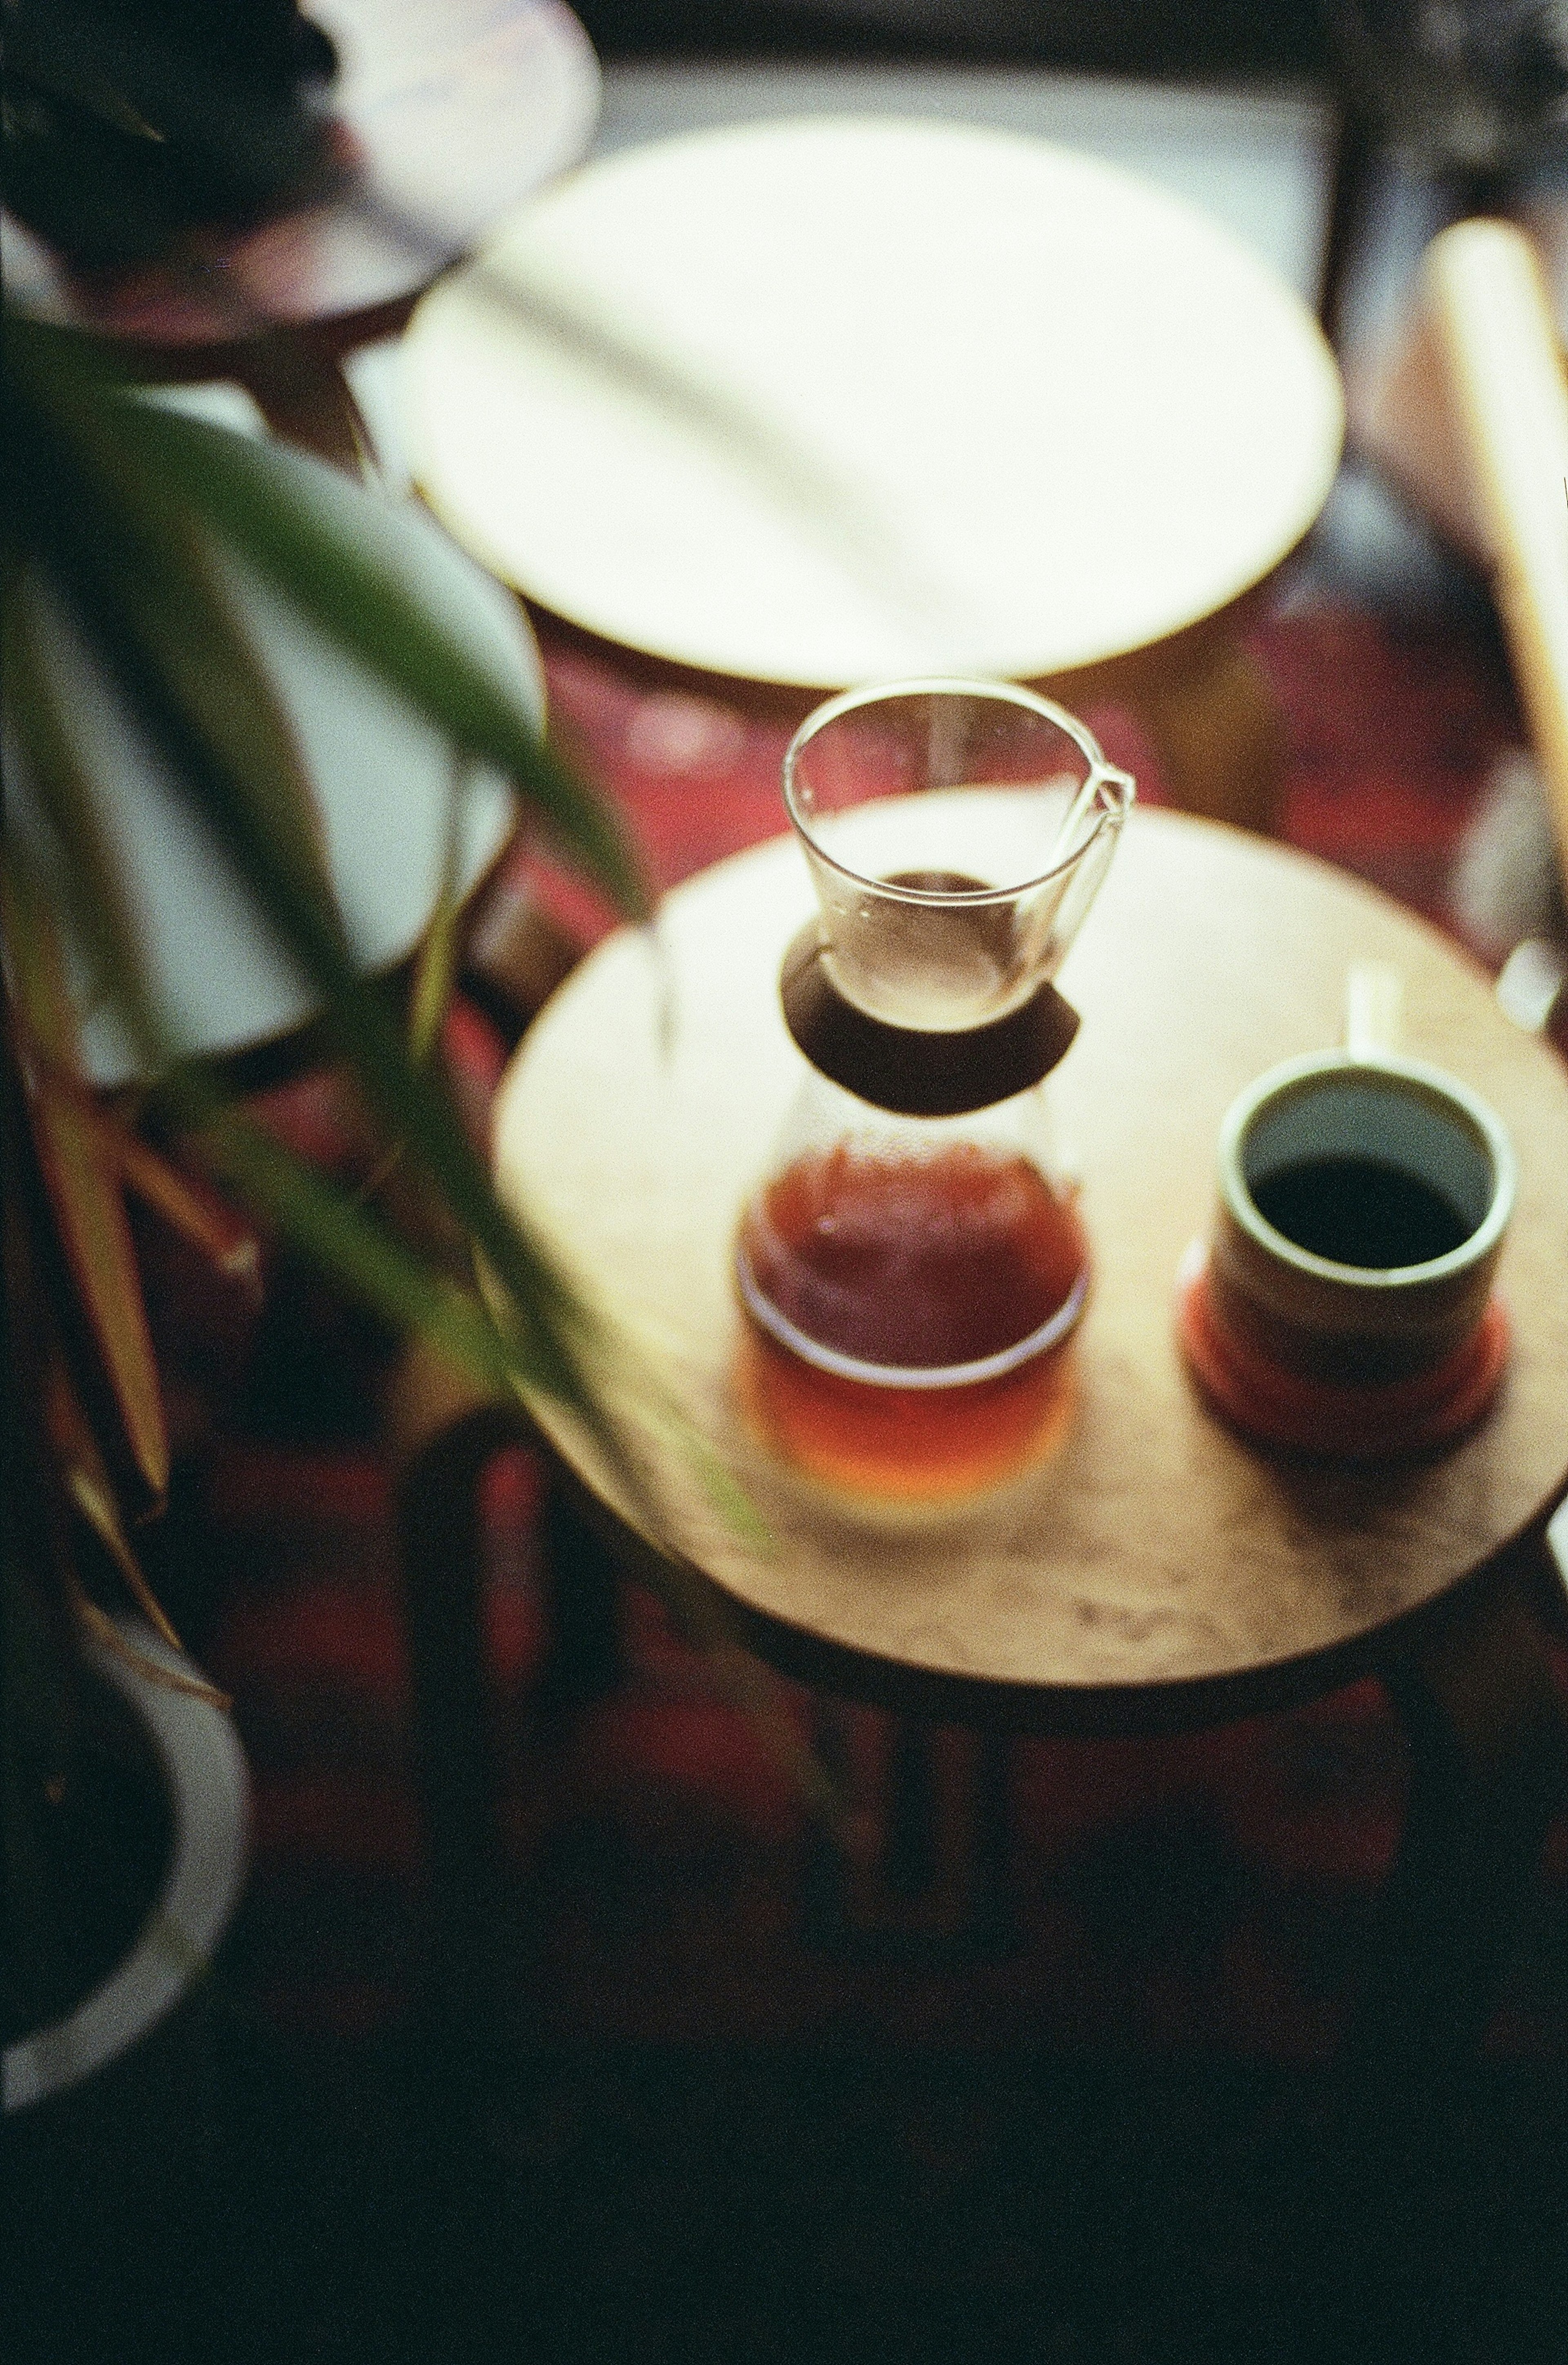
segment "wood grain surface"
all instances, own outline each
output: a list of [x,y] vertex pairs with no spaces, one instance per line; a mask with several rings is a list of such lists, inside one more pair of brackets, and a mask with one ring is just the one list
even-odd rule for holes
[[[1483,972],[1383,896],[1308,858],[1181,814],[1138,812],[1060,981],[1084,1025],[1048,1089],[1093,1246],[1095,1288],[1073,1347],[1072,1411],[1051,1454],[991,1494],[919,1514],[828,1494],[781,1463],[749,1431],[735,1378],[745,1334],[729,1269],[734,1226],[804,1071],[777,1007],[778,961],[812,902],[798,847],[783,839],[716,867],[671,895],[654,936],[617,935],[583,965],[527,1037],[497,1103],[496,1163],[502,1186],[606,1309],[630,1355],[620,1384],[678,1548],[738,1608],[747,1639],[785,1669],[895,1705],[1006,1728],[1107,1729],[1240,1712],[1352,1673],[1404,1620],[1431,1605],[1545,1516],[1568,1485],[1568,1077],[1552,1053],[1501,1016]],[[1233,1094],[1269,1064],[1339,1038],[1349,962],[1395,961],[1406,976],[1405,1048],[1449,1067],[1488,1098],[1513,1133],[1522,1168],[1518,1205],[1499,1274],[1516,1330],[1513,1362],[1499,1400],[1479,1429],[1440,1458],[1353,1470],[1270,1456],[1230,1433],[1195,1395],[1174,1343],[1171,1295],[1181,1252],[1210,1218],[1217,1126]],[[769,1530],[761,1539],[720,1511],[679,1424],[651,1410],[634,1365],[746,1487]],[[590,1447],[546,1406],[539,1421],[599,1500],[633,1530],[638,1521]],[[977,871],[984,872],[982,801],[976,798]]]

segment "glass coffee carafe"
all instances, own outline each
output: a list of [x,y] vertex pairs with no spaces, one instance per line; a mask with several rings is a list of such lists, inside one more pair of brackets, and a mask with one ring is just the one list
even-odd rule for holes
[[820,913],[787,950],[779,984],[786,1023],[810,1070],[736,1238],[735,1277],[751,1322],[750,1396],[760,1423],[792,1459],[843,1487],[918,1499],[964,1490],[1009,1471],[1059,1424],[1065,1400],[1060,1352],[1088,1295],[1089,1250],[1071,1187],[1055,1168],[1043,1084],[1075,1036],[1079,1020],[1051,982],[1103,877],[1135,789],[1066,710],[1028,690],[1000,683],[933,679],[851,691],[821,706],[798,733],[784,759],[784,798],[810,867]]

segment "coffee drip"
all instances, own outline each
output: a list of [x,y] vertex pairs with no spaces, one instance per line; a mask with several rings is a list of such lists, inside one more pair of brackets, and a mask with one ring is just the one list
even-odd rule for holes
[[[1134,790],[1063,709],[1004,684],[904,684],[832,701],[805,724],[786,758],[784,792],[817,888],[820,914],[788,947],[779,981],[785,1023],[810,1069],[767,1174],[743,1215],[734,1254],[739,1292],[752,1326],[748,1391],[758,1419],[783,1452],[844,1488],[914,1496],[958,1491],[1000,1474],[1059,1419],[1063,1391],[1058,1355],[1088,1295],[1088,1247],[1072,1193],[1057,1172],[1042,1086],[1076,1036],[1079,1018],[1050,981],[1103,875]],[[864,783],[890,780],[908,794],[866,795]]]

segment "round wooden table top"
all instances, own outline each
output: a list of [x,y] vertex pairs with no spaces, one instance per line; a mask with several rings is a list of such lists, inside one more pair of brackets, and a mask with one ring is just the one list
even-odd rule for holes
[[[461,542],[527,596],[599,635],[666,659],[752,680],[823,687],[943,670],[1041,678],[1147,646],[1217,611],[1264,577],[1312,524],[1336,473],[1343,426],[1338,371],[1311,313],[1252,252],[1199,210],[1113,166],[1043,141],[936,120],[809,118],[736,127],[649,144],[594,163],[521,209],[419,306],[403,346],[409,445],[421,489]],[[694,421],[631,380],[577,357],[529,313],[530,290],[606,323],[700,393],[708,416]]]
[[[526,1037],[496,1106],[495,1162],[502,1189],[557,1250],[764,1516],[765,1536],[722,1515],[677,1429],[635,1404],[627,1416],[658,1479],[678,1548],[738,1608],[747,1640],[786,1671],[932,1715],[1017,1729],[1108,1730],[1224,1717],[1332,1684],[1372,1662],[1374,1645],[1543,1519],[1568,1485],[1568,1077],[1553,1053],[1502,1016],[1484,976],[1430,929],[1374,891],[1300,854],[1171,813],[1137,811],[1060,981],[1084,1023],[1048,1090],[1093,1247],[1093,1294],[1071,1350],[1077,1376],[1071,1418],[1052,1454],[996,1492],[916,1518],[835,1497],[799,1476],[752,1435],[736,1380],[745,1331],[729,1261],[735,1224],[804,1072],[778,1008],[778,959],[813,904],[797,844],[781,839],[715,867],[669,896],[655,938],[619,933],[585,962]],[[1484,1093],[1511,1130],[1521,1165],[1518,1202],[1499,1272],[1515,1339],[1504,1389],[1480,1428],[1439,1457],[1352,1468],[1289,1459],[1249,1445],[1210,1411],[1185,1373],[1172,1327],[1177,1263],[1210,1218],[1220,1117],[1238,1090],[1272,1062],[1340,1039],[1349,963],[1394,962],[1405,976],[1404,1048],[1446,1067]],[[535,1406],[542,1427],[601,1500],[634,1528],[632,1509],[590,1445],[556,1412]]]

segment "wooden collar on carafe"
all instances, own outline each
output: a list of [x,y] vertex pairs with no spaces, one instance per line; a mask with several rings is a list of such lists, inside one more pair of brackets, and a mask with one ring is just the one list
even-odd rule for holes
[[780,977],[780,997],[789,1031],[800,1050],[819,1072],[857,1097],[892,1113],[919,1118],[969,1115],[1039,1084],[1066,1054],[1079,1028],[1080,1016],[1049,982],[1043,983],[1023,1006],[982,1026],[946,1032],[899,1026],[864,1013],[846,998],[827,971],[816,924],[812,921],[794,938],[786,953]]

